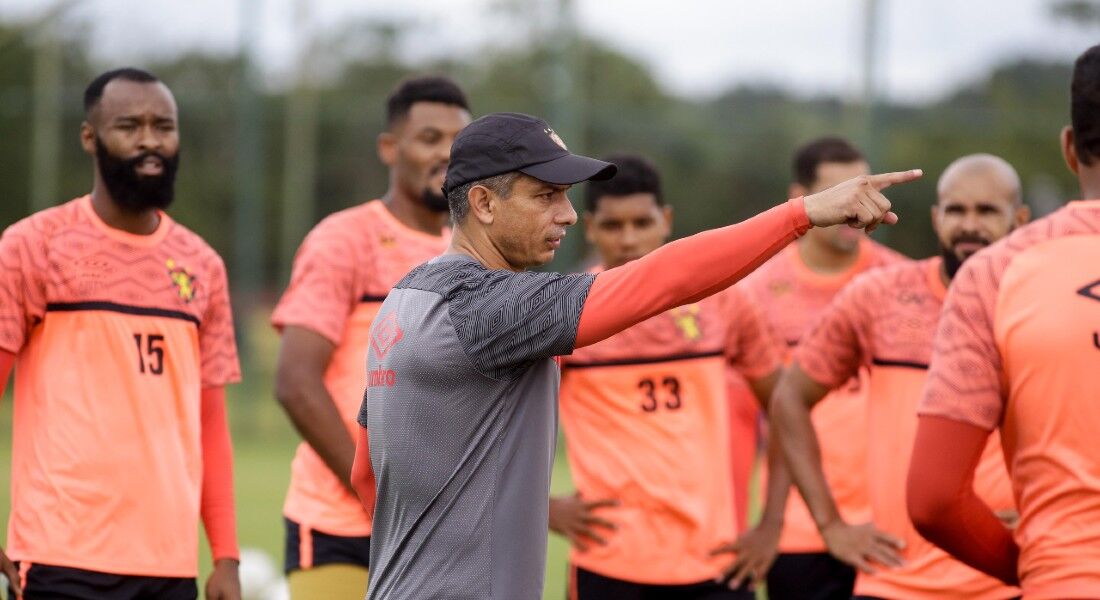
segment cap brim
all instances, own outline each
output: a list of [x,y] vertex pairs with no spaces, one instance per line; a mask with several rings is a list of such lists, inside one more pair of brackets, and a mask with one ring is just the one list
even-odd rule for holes
[[551,184],[562,185],[570,185],[590,180],[607,180],[614,176],[617,170],[616,165],[603,161],[583,156],[571,154],[567,154],[556,159],[519,169],[520,172]]

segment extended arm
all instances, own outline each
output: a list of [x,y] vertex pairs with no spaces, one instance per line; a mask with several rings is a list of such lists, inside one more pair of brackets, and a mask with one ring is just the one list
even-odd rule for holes
[[738,224],[697,234],[668,244],[635,261],[600,273],[592,284],[579,324],[576,344],[578,348],[598,342],[636,323],[676,306],[696,301],[728,287],[764,262],[809,228],[810,224],[801,198],[797,198]]
[[919,170],[858,177],[808,197],[794,199],[738,224],[704,232],[670,243],[640,259],[617,268],[599,273],[592,285],[582,311],[574,346],[579,348],[598,342],[636,323],[674,307],[699,300],[728,287],[762,264],[810,227],[847,223],[852,227],[872,229],[880,223],[897,223],[897,216],[890,211],[890,202],[879,192],[890,185],[911,181],[923,175]]

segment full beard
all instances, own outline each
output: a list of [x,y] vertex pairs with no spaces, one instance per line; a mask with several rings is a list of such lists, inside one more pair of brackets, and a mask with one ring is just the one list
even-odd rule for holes
[[[170,157],[154,152],[144,152],[132,158],[120,158],[110,153],[97,135],[96,140],[96,157],[100,174],[112,199],[123,210],[134,213],[139,213],[149,209],[165,209],[170,206],[174,198],[174,182],[179,162],[179,152]],[[162,162],[162,171],[159,176],[140,176],[136,171],[137,166],[150,157],[156,157]]]
[[990,241],[983,238],[969,236],[954,239],[949,247],[941,245],[941,255],[943,259],[943,264],[945,272],[949,279],[953,279],[963,263],[975,253],[970,254],[962,257],[954,248],[955,245],[966,242],[978,243],[985,247],[989,245]]

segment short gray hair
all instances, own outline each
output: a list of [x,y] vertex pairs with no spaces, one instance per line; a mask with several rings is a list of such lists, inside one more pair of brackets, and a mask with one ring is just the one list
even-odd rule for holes
[[513,186],[520,174],[517,170],[467,183],[452,189],[447,197],[452,222],[456,225],[460,224],[466,217],[469,211],[469,203],[468,194],[473,187],[479,185],[489,189],[504,199],[510,198]]

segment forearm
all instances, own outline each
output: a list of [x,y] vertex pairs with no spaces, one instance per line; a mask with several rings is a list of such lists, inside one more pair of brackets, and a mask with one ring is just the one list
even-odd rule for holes
[[225,404],[224,387],[203,389],[201,401],[203,474],[201,498],[201,516],[211,548],[211,556],[215,560],[239,558],[234,502],[232,446]]
[[776,207],[741,223],[701,233],[670,243],[640,259],[623,266],[600,273],[593,283],[581,315],[575,347],[581,347],[595,343],[636,323],[674,307],[702,299],[730,286],[756,268],[808,229],[810,224],[800,197]]
[[354,449],[354,458],[351,470],[350,485],[368,514],[373,516],[375,493],[375,479],[369,451],[369,435],[366,428],[360,426],[357,442]]
[[318,377],[318,381],[308,385],[301,385],[296,389],[280,395],[279,400],[295,428],[303,438],[344,485],[348,490],[352,491],[350,480],[352,466],[355,456],[355,441],[349,433],[333,399],[322,382]]
[[761,525],[781,527],[784,521],[786,506],[790,490],[793,483],[782,453],[782,449],[773,434],[769,436],[767,448],[767,469],[768,475],[765,502],[760,521]]
[[810,408],[786,376],[777,385],[771,404],[770,424],[772,436],[778,443],[790,475],[806,503],[819,530],[841,518],[823,471],[820,446],[810,415]]
[[1011,584],[1018,583],[1017,566],[1019,549],[1010,532],[973,490],[974,471],[989,434],[976,427],[942,418],[921,416],[919,423],[908,475],[907,504],[911,520],[919,533],[928,540],[972,567]]

